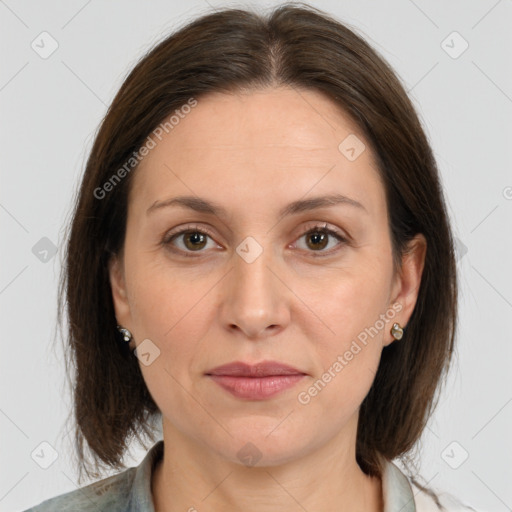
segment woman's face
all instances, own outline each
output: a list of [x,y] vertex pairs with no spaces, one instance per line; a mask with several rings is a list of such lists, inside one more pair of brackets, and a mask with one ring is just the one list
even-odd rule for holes
[[[394,322],[405,325],[413,309],[422,269],[422,253],[405,261],[403,275],[394,275],[384,188],[367,141],[348,117],[326,98],[315,91],[280,88],[238,95],[214,94],[198,99],[197,105],[157,142],[136,170],[129,204],[124,254],[110,269],[117,322],[132,332],[136,345],[144,343],[138,352],[144,380],[163,417],[164,435],[174,433],[231,462],[245,463],[247,453],[257,465],[278,465],[326,446],[354,449],[358,410],[374,379],[383,347],[394,340],[389,331]],[[264,394],[269,378],[250,381],[236,377],[216,379],[207,373],[230,362],[256,363],[273,360],[296,368],[303,375],[286,381],[293,385],[273,394]],[[318,198],[336,195],[348,199],[329,203]],[[194,198],[166,206],[162,204],[182,196]],[[233,382],[238,394],[222,387]],[[205,207],[207,202],[219,209],[214,214]],[[273,377],[275,386],[285,382],[284,377]],[[263,395],[252,389],[261,384]],[[325,233],[324,226],[335,234]]]

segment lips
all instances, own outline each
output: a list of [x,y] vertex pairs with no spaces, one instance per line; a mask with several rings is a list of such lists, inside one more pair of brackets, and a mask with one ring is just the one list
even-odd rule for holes
[[249,377],[258,378],[272,376],[307,375],[305,373],[291,366],[275,361],[265,361],[252,365],[237,361],[217,367],[207,372],[206,375],[241,377]]
[[285,391],[293,387],[307,375],[305,373],[291,366],[281,363],[273,361],[266,361],[253,365],[241,362],[235,362],[220,366],[209,371],[206,375],[222,388],[238,399],[253,400],[263,400],[268,399]]

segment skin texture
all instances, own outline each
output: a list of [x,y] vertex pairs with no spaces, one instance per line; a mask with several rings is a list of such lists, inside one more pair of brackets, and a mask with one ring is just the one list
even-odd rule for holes
[[[405,327],[415,305],[427,246],[423,235],[417,235],[399,273],[393,272],[385,193],[370,147],[348,116],[328,99],[316,91],[274,88],[233,95],[214,93],[199,99],[196,107],[150,151],[137,170],[130,195],[125,246],[120,258],[111,260],[110,275],[117,322],[133,332],[132,348],[148,338],[161,352],[149,366],[139,363],[149,391],[162,412],[165,453],[152,478],[152,490],[156,511],[259,511],[382,511],[381,481],[364,474],[356,463],[355,453],[358,410],[373,381],[383,347],[395,341],[389,331],[394,321]],[[265,360],[284,362],[308,374],[296,386],[264,401],[234,398],[204,374],[212,368],[233,361],[259,362]],[[401,309],[306,406],[298,401],[299,392],[308,390],[365,329],[371,326],[395,304]],[[341,204],[279,217],[279,209],[292,202],[336,192],[361,202],[365,209]],[[225,217],[174,206],[145,213],[153,203],[181,195],[197,196],[219,204],[228,211]],[[355,134],[367,147],[355,161],[350,161],[337,147],[349,134]],[[302,233],[324,223],[348,239],[345,243],[330,235],[325,245]],[[249,235],[264,251],[250,264],[235,251]],[[181,235],[165,245],[162,241],[174,228],[211,231],[212,235],[199,240]],[[236,455],[250,441],[261,457],[252,468]]]

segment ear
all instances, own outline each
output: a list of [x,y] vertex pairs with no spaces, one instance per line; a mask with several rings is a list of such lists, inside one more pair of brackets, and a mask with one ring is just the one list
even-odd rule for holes
[[131,315],[125,281],[123,259],[117,255],[112,255],[112,256],[108,263],[109,271],[109,276],[116,319],[117,324],[131,331]]
[[[424,234],[418,234],[408,243],[408,247],[402,259],[402,264],[394,279],[391,297],[392,297],[391,305],[395,304],[401,306],[400,311],[396,305],[393,309],[398,312],[390,323],[391,325],[395,322],[399,323],[404,330],[408,322],[416,304],[424,266],[427,247],[427,243]],[[388,328],[383,341],[385,347],[395,341]]]

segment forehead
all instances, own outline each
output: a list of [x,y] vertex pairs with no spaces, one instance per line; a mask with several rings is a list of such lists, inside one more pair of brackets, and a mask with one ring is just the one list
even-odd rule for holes
[[[383,199],[383,189],[372,153],[358,127],[339,107],[320,92],[285,87],[237,94],[211,93],[198,99],[197,104],[161,137],[161,141],[155,138],[156,145],[143,160],[136,171],[132,188],[135,208],[148,208],[154,201],[180,194],[208,196],[219,203],[236,202],[230,191],[244,194],[239,200],[241,208],[247,205],[247,200],[265,200],[278,202],[283,193],[295,199],[309,193],[339,192],[352,195],[354,199],[375,204],[377,210]],[[365,148],[355,160],[346,157],[347,144],[354,147],[358,153]]]

